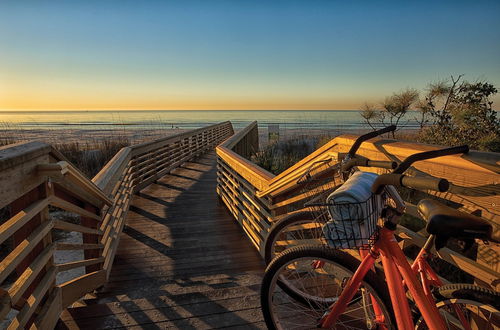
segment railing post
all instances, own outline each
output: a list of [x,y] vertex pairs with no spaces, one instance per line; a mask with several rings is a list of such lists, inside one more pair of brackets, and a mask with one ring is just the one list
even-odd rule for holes
[[[89,228],[96,229],[99,227],[99,223],[94,219],[81,216],[80,219],[81,225]],[[83,244],[89,243],[92,244],[98,244],[100,240],[99,239],[99,235],[93,234],[89,234],[83,233],[82,238]],[[97,258],[101,256],[101,249],[84,249],[84,256],[86,260],[94,258]],[[82,208],[97,215],[100,215],[100,210],[96,207],[88,203],[84,203]],[[85,266],[85,271],[87,274],[102,269],[102,263],[98,264]]]

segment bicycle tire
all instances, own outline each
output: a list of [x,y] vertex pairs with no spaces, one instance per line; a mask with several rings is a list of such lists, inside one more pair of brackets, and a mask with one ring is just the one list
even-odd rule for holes
[[[265,250],[264,258],[267,266],[279,253],[298,245],[290,245],[284,248],[281,245],[279,252],[276,252],[276,245],[281,236],[287,228],[299,225],[310,223],[314,225],[318,225],[318,222],[311,211],[300,211],[288,215],[274,224],[270,230],[265,243]],[[296,294],[293,290],[289,288],[285,280],[277,282],[281,289],[298,301],[306,303],[301,296]],[[320,240],[323,235],[321,228],[319,228],[317,233],[310,232],[309,236],[316,236],[316,239]],[[327,245],[326,240],[324,240],[322,244]],[[302,233],[302,237],[307,236]]]
[[[305,259],[307,264],[309,260],[322,260],[328,263],[337,272],[345,272],[352,275],[360,265],[360,261],[347,253],[342,251],[333,249],[326,246],[314,245],[303,245],[288,249],[282,253],[269,264],[264,275],[261,287],[261,306],[266,324],[269,329],[279,329],[280,323],[284,320],[276,320],[277,316],[273,316],[274,302],[279,303],[281,297],[275,297],[274,291],[280,275],[279,272],[286,266],[298,261]],[[378,302],[383,308],[388,324],[388,328],[395,327],[394,315],[390,298],[386,283],[371,270],[366,275],[362,284],[362,288],[368,288],[370,293],[375,296]],[[313,297],[308,293],[299,293],[297,289],[295,294],[303,297],[298,302],[301,306],[313,308],[327,308],[335,301],[335,297]],[[284,299],[289,297],[288,292],[282,290]],[[343,278],[339,283],[343,283],[348,278]],[[308,288],[312,282],[308,280]],[[291,297],[295,301],[297,301],[293,295]],[[314,324],[310,324],[309,327],[314,327]],[[299,305],[292,301],[291,304]],[[326,272],[324,268],[320,272]],[[328,281],[332,277],[328,275]],[[348,305],[350,306],[354,301],[356,298]],[[337,289],[341,289],[340,285]]]
[[[500,329],[500,315],[498,297],[499,293],[471,284],[466,284],[458,283],[445,285],[437,289],[435,294],[438,300],[436,306],[445,322],[447,329],[461,329],[466,328],[462,322],[461,317],[467,322],[466,326],[470,326],[472,322],[475,328],[479,328],[483,330]],[[427,330],[428,328],[421,316],[416,324],[415,329],[422,330]],[[461,315],[457,314],[457,309],[460,311]]]
[[500,310],[500,293],[494,291],[489,289],[472,284],[458,283],[454,284],[450,284],[444,285],[436,289],[436,294],[441,300],[448,299],[462,299],[473,300],[487,304],[496,308],[494,309]]
[[[280,236],[286,228],[294,226],[298,224],[310,222],[318,223],[314,215],[311,211],[299,211],[288,215],[274,224],[269,231],[268,235],[266,239],[264,253],[264,259],[267,265],[273,260],[275,256],[283,251],[276,252],[276,243]],[[320,229],[318,234],[324,235]],[[326,239],[323,243],[326,244]]]

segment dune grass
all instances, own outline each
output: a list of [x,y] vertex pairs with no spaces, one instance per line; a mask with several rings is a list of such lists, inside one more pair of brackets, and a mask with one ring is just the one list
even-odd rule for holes
[[[106,138],[96,139],[88,139],[81,141],[51,141],[46,141],[56,148],[59,151],[72,163],[80,170],[90,178],[97,174],[104,165],[123,147],[130,145],[128,137],[117,134]],[[7,136],[0,136],[0,146],[27,141],[27,140],[21,137],[17,138],[12,136]]]
[[299,161],[313,152],[333,138],[332,136],[323,135],[315,136],[310,136],[301,135],[297,136],[294,136],[288,139],[274,142],[265,146],[251,157],[251,161],[270,172],[276,175],[281,173],[298,162]]

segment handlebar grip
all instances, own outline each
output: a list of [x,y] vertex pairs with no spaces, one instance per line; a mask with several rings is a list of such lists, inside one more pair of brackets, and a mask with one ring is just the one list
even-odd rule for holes
[[362,142],[378,136],[388,132],[395,131],[397,127],[394,125],[390,125],[390,126],[383,128],[379,130],[375,131],[362,135],[356,139],[356,140],[349,150],[348,155],[353,158],[355,154]]
[[394,161],[374,161],[368,160],[366,166],[371,167],[375,167],[387,169],[395,169],[398,165],[398,163]]
[[407,187],[415,189],[426,190],[432,190],[442,192],[446,192],[449,188],[449,184],[448,180],[440,178],[426,177],[410,177],[400,174],[396,174],[393,173],[389,174],[385,174],[378,176],[372,186],[372,192],[379,195],[382,191],[384,186],[389,185]]
[[448,180],[442,178],[424,177],[411,177],[403,175],[401,182],[402,186],[416,189],[421,190],[432,190],[440,192],[446,192],[449,188],[449,184]]

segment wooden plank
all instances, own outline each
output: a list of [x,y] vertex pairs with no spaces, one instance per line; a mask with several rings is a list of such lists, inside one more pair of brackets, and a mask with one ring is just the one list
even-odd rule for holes
[[68,170],[69,164],[70,163],[63,161],[59,161],[61,162],[53,163],[41,164],[37,166],[37,171],[39,175],[52,177],[55,179],[59,180],[64,179],[64,175],[68,173],[69,169]]
[[[229,190],[225,189],[225,192],[230,199],[233,203],[243,214],[247,218],[258,233],[262,237],[266,237],[270,226],[267,222],[264,216],[258,214],[252,209],[250,204],[242,199],[247,197],[238,193],[235,188],[234,188],[229,185],[222,185],[222,188],[229,188]],[[247,213],[248,211],[251,215]],[[223,182],[223,178],[221,181]]]
[[86,210],[74,204],[64,200],[56,196],[51,196],[50,201],[50,203],[54,206],[58,207],[67,211],[81,215],[85,217],[95,219],[93,220],[101,221],[101,217],[100,216],[96,214]]
[[253,121],[248,125],[230,138],[225,141],[220,145],[222,145],[227,148],[230,149],[234,148],[243,138],[253,130],[257,128],[257,121]]
[[[105,256],[106,258],[103,267],[105,269],[106,273],[106,280],[108,280],[112,268],[112,264],[117,250],[119,245],[120,237],[121,236],[117,235],[116,236],[112,242],[110,242],[110,247]],[[126,210],[124,210],[123,216],[120,217],[116,224],[116,228],[114,231],[117,233],[121,233],[123,230],[125,224],[126,214],[127,216],[128,205]]]
[[229,196],[222,190],[218,190],[218,194],[234,216],[234,217],[248,236],[252,242],[259,252],[263,253],[262,247],[263,239],[257,235],[252,228],[246,221],[241,212],[234,204],[230,202]]
[[79,299],[87,293],[92,291],[98,288],[106,283],[105,271],[103,270],[98,271],[83,275],[77,278],[62,284],[58,286],[62,291],[62,308],[65,308],[70,305],[74,302]]
[[103,257],[100,257],[96,258],[88,259],[59,264],[56,264],[57,270],[60,272],[65,271],[76,268],[86,266],[95,265],[104,262],[105,258]]
[[82,202],[90,203],[92,205],[99,205],[103,208],[106,207],[99,198],[92,194],[87,191],[81,187],[76,185],[68,180],[62,180],[57,182],[53,181],[50,182],[54,187],[55,195],[64,199],[63,196],[71,196],[72,199],[77,200],[79,205]]
[[10,298],[8,294],[4,289],[0,288],[0,320],[3,320],[11,310],[11,303]]
[[32,330],[38,329],[42,330],[49,329],[53,329],[56,325],[59,319],[60,315],[62,311],[62,296],[60,288],[55,288],[50,295],[45,303],[43,307],[38,314],[30,328]]
[[27,288],[29,287],[49,262],[51,260],[55,247],[53,243],[45,248],[42,252],[31,264],[17,279],[12,285],[9,289],[8,292],[11,298],[13,305],[18,305],[19,301],[22,297]]
[[9,168],[15,167],[30,161],[43,155],[48,155],[51,149],[50,145],[46,143],[38,141],[32,141],[28,142],[24,142],[0,146],[0,171],[3,171]]
[[[83,244],[99,244],[99,236],[94,234],[85,234],[85,232],[82,236]],[[98,223],[91,218],[85,217],[81,217],[81,225],[90,228],[98,229]],[[100,251],[95,249],[89,250],[91,249],[84,249],[84,259],[92,259],[100,257]],[[84,207],[85,210],[92,214],[96,214],[100,219],[99,212],[100,214],[100,209],[94,206],[89,204],[85,204]],[[89,263],[85,268],[86,274],[100,269],[100,265],[93,263]]]
[[124,147],[110,160],[92,180],[96,186],[100,188],[104,193],[109,194],[116,183],[122,175],[131,157],[131,148],[127,147]]
[[8,330],[22,328],[26,325],[47,292],[55,280],[56,274],[56,270],[53,266],[45,275],[42,280],[37,286],[31,295],[27,298],[26,302],[22,308],[16,316],[9,325]]
[[74,224],[59,220],[55,220],[53,223],[54,228],[66,231],[73,231],[82,233],[95,234],[102,235],[102,231],[98,229],[96,229],[85,227],[80,225]]
[[69,163],[65,161],[59,161],[58,163],[46,164],[41,164],[37,166],[37,171],[39,175],[46,176],[53,178],[57,181],[61,180],[65,180],[77,187],[84,190],[89,193],[93,196],[97,198],[103,204],[111,205],[111,201],[98,187],[76,168]]
[[236,173],[230,171],[226,164],[220,163],[218,164],[223,168],[218,170],[218,178],[224,177],[231,183],[241,191],[243,195],[247,197],[247,198],[258,211],[262,214],[270,221],[272,221],[272,217],[268,208],[266,201],[262,199],[255,196],[256,189],[253,187]]
[[256,196],[258,190],[231,168],[228,164],[224,163],[222,159],[218,158],[218,166],[221,166],[218,169],[218,176],[223,175],[231,181],[235,183],[241,187],[251,196],[253,196],[254,205],[258,208],[260,212],[264,214],[269,218],[271,217],[269,210],[272,206],[270,202],[265,198],[260,198]]
[[0,243],[2,243],[11,236],[45,208],[49,205],[49,198],[45,198],[35,202],[19,212],[1,225],[0,226]]
[[238,173],[246,180],[259,190],[262,191],[266,190],[269,185],[269,183],[274,176],[274,175],[261,168],[248,160],[229,149],[219,145],[216,149],[218,156],[226,163],[236,172]]
[[104,246],[101,244],[89,244],[69,243],[56,243],[55,245],[55,249],[60,251],[65,250],[76,250],[95,249],[102,249]]
[[156,140],[151,142],[147,142],[137,145],[132,146],[132,152],[133,156],[145,153],[150,151],[181,140],[188,138],[193,135],[203,131],[207,131],[216,129],[223,126],[231,126],[231,122],[224,122],[222,123],[216,124],[204,127],[175,135],[165,138]]
[[16,267],[37,245],[50,231],[53,228],[54,224],[52,221],[46,221],[40,225],[24,240],[13,249],[11,253],[4,258],[0,264],[0,282],[1,284]]
[[83,188],[97,197],[106,205],[110,205],[113,203],[102,190],[98,187],[74,166],[69,166],[68,176],[67,174],[66,179],[78,186]]
[[[33,190],[45,182],[45,178],[37,174],[36,168],[38,164],[47,163],[49,159],[49,154],[44,154],[32,159],[28,159],[24,162],[12,167],[8,167],[2,170],[0,177],[0,209],[10,204],[23,196],[28,192]],[[20,209],[13,212],[16,213],[28,205],[24,205]],[[24,159],[23,155],[20,155],[20,159]],[[14,163],[19,159],[14,159]]]

